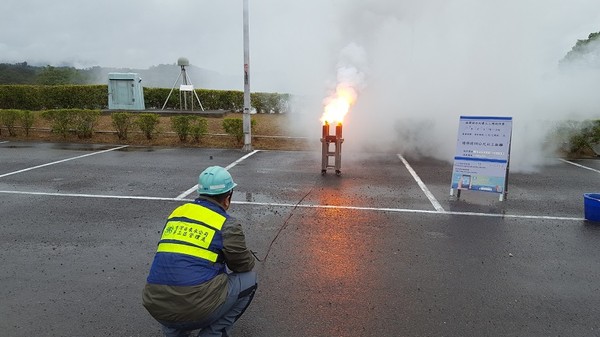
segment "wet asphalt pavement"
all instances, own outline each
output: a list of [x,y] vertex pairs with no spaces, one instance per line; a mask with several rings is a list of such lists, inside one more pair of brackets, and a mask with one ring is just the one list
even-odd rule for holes
[[600,336],[600,225],[583,220],[583,193],[600,192],[600,160],[590,159],[575,161],[589,170],[558,160],[533,174],[511,173],[508,199],[500,203],[496,194],[463,191],[460,201],[449,195],[452,164],[428,158],[405,158],[443,210],[437,210],[396,153],[344,154],[341,177],[320,174],[320,152],[259,151],[241,160],[247,153],[238,150],[145,148],[92,145],[2,142],[0,150],[0,336],[161,336],[160,328],[141,305],[141,290],[166,217],[178,204],[194,198],[196,193],[184,194],[196,184],[199,171],[210,165],[229,166],[237,185],[230,213],[244,221],[247,243],[258,256],[259,289],[253,303],[234,329],[235,336]]

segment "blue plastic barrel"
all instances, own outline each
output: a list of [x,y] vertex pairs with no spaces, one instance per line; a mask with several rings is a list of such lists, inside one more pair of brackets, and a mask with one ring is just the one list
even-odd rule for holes
[[589,221],[600,222],[600,194],[596,193],[585,193],[584,196],[584,209],[585,219]]

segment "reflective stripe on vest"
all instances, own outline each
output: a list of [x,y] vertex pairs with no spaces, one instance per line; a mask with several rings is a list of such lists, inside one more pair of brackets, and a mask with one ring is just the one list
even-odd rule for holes
[[179,207],[173,211],[169,218],[170,219],[178,217],[183,217],[199,222],[203,223],[218,230],[220,230],[226,219],[225,216],[222,215],[205,207],[195,204],[186,204]]
[[[168,219],[162,234],[161,241],[158,246],[157,252],[185,254],[207,260],[213,263],[217,261],[218,254],[208,249],[213,240],[216,231],[221,229],[226,219],[226,217],[205,207],[195,204],[186,204],[175,209]],[[167,240],[170,242],[163,242]]]
[[186,245],[174,243],[160,243],[158,246],[157,252],[170,253],[175,253],[193,256],[196,257],[211,261],[213,263],[217,261],[218,256],[219,255],[209,250],[200,248]]

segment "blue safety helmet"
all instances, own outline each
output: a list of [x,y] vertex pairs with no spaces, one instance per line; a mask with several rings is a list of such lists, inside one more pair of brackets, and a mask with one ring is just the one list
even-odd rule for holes
[[237,184],[233,181],[232,177],[228,171],[224,168],[219,166],[211,166],[204,170],[199,176],[198,189],[198,193],[202,195],[217,195],[225,193],[231,191]]

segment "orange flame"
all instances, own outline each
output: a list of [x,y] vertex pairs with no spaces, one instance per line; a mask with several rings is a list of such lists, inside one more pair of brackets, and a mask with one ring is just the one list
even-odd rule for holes
[[325,102],[324,112],[320,120],[324,124],[342,124],[344,118],[356,100],[357,96],[355,89],[348,85],[338,84],[335,94],[326,99]]

